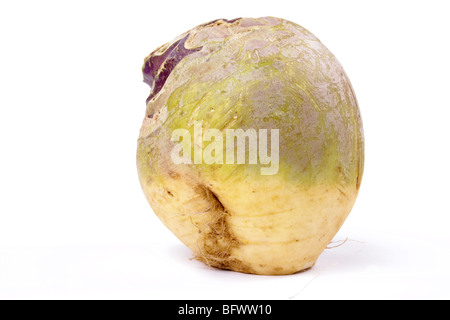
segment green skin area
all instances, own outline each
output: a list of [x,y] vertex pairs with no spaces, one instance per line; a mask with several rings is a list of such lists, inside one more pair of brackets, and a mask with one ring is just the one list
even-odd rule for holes
[[[221,44],[221,48],[206,56],[193,55],[185,58],[175,69],[169,80],[174,80],[168,86],[171,92],[164,104],[167,108],[168,116],[158,130],[141,138],[138,144],[138,166],[141,178],[148,177],[163,184],[171,165],[170,153],[174,144],[169,140],[174,129],[188,129],[193,137],[193,121],[203,121],[203,134],[207,128],[220,129],[225,137],[225,129],[279,129],[280,141],[278,178],[306,187],[319,184],[336,184],[343,185],[356,183],[358,189],[363,165],[363,145],[362,126],[357,103],[349,82],[342,69],[338,79],[327,72],[331,64],[340,66],[331,53],[324,48],[310,50],[317,56],[313,59],[286,56],[282,50],[263,56],[255,56],[254,50],[244,50],[242,44],[232,37]],[[225,180],[232,175],[251,176],[256,179],[269,180],[274,177],[260,175],[260,167],[268,165],[204,164],[178,165],[188,166],[204,178],[212,178],[217,181]],[[209,60],[211,64],[221,60],[222,48],[234,47],[233,54],[227,53],[225,62],[233,66],[232,72],[217,76],[217,66],[201,74],[189,73],[189,80],[177,86],[177,80],[183,78],[191,65]],[[272,33],[283,29],[283,24],[271,28]],[[203,142],[204,149],[210,142]],[[152,107],[150,101],[148,109]],[[194,153],[192,149],[192,163]]]

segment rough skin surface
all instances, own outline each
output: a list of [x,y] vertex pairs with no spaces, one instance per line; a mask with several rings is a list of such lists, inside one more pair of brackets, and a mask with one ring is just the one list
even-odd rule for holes
[[[291,274],[311,267],[339,229],[352,208],[360,187],[364,160],[363,129],[357,101],[349,80],[336,58],[315,36],[300,26],[282,19],[267,17],[258,19],[246,18],[230,20],[218,20],[198,26],[159,48],[145,59],[143,69],[145,81],[152,87],[138,142],[137,163],[140,182],[149,203],[162,222],[184,243],[193,251],[196,258],[211,266],[247,273],[264,274]],[[247,164],[173,164],[170,155],[175,143],[170,140],[173,130],[183,128],[193,131],[194,121],[202,121],[203,129],[214,128],[223,132],[227,129],[280,129],[279,170],[276,175],[261,175],[258,166]]]

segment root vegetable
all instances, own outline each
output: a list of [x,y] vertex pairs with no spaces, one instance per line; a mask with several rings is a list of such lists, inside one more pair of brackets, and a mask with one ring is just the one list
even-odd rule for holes
[[[138,142],[137,163],[140,182],[148,202],[161,220],[194,254],[197,259],[213,267],[255,274],[291,274],[311,267],[342,225],[354,204],[361,182],[364,154],[362,122],[356,98],[349,80],[337,59],[313,34],[295,23],[272,17],[214,21],[198,26],[157,49],[145,59],[143,70],[145,82],[152,86]],[[245,163],[239,162],[239,149],[245,151]],[[227,140],[229,132],[234,132],[235,136]],[[265,154],[260,151],[265,145],[268,149]],[[245,135],[239,140],[237,130]]]

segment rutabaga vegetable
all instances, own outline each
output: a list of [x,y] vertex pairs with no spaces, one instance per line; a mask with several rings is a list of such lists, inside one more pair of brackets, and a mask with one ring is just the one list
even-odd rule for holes
[[138,142],[137,163],[140,182],[148,202],[161,220],[194,254],[197,259],[214,267],[255,274],[289,274],[312,267],[319,256],[340,228],[353,206],[360,186],[363,169],[363,129],[356,98],[349,80],[335,56],[311,33],[297,24],[278,18],[267,17],[215,21],[198,26],[159,48],[146,58],[143,66],[144,80],[152,87]]

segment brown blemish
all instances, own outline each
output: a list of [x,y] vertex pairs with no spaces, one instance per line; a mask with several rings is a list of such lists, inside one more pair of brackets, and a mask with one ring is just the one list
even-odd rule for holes
[[178,180],[180,179],[180,175],[177,173],[173,171],[169,170],[168,173],[169,176],[173,179]]
[[349,198],[345,191],[338,187],[338,190],[340,193],[344,198],[349,199]]
[[356,190],[358,190],[360,189],[362,174],[362,160],[360,159],[357,167],[356,182]]
[[210,189],[204,186],[199,186],[196,191],[210,203],[212,207],[207,211],[210,216],[209,221],[201,231],[202,235],[198,242],[200,254],[194,258],[205,263],[210,266],[222,269],[232,270],[247,273],[252,273],[251,269],[241,261],[232,256],[232,250],[242,244],[231,231],[228,223],[229,213],[217,195]]

